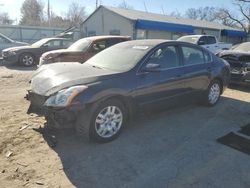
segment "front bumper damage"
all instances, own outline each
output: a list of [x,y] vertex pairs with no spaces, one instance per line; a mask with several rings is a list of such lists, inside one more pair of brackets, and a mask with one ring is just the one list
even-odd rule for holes
[[48,97],[42,96],[34,93],[30,91],[29,90],[25,97],[26,99],[30,101],[30,105],[28,109],[27,114],[31,114],[32,113],[36,114],[40,116],[45,116],[46,120],[47,120],[47,124],[57,128],[69,128],[74,126],[76,122],[79,113],[83,111],[86,108],[82,105],[73,105],[66,107],[54,108],[56,107],[50,107],[44,106],[44,104]]
[[232,69],[231,72],[231,81],[229,82],[237,84],[250,85],[250,70],[248,71],[244,70],[246,69],[238,70]]

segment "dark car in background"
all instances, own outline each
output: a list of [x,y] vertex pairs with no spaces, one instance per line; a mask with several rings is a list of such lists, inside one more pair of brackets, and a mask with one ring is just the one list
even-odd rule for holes
[[0,54],[2,51],[3,50],[7,48],[19,46],[23,46],[28,45],[28,43],[16,41],[11,39],[4,35],[0,33]]
[[68,49],[58,50],[51,51],[43,54],[40,59],[39,66],[46,64],[57,62],[79,62],[83,63],[91,57],[103,50],[115,44],[126,41],[131,40],[131,37],[127,36],[113,36],[109,35],[107,36],[96,36],[84,38],[77,41],[71,45]]
[[194,44],[176,41],[156,40],[139,40],[120,43],[104,50],[88,60],[84,64],[74,63],[57,63],[45,66],[41,66],[34,74],[31,80],[31,87],[26,97],[31,102],[28,113],[32,113],[43,114],[51,126],[62,127],[75,126],[78,133],[87,139],[93,139],[104,142],[112,140],[118,136],[127,120],[131,118],[136,113],[138,109],[150,109],[155,106],[158,108],[161,104],[165,107],[174,103],[175,104],[192,99],[201,100],[207,105],[212,106],[217,103],[222,93],[227,86],[230,76],[230,71],[229,64],[225,61],[217,57],[207,50]]
[[37,64],[38,64],[40,56],[45,52],[57,49],[61,49],[66,48],[72,44],[71,40],[70,39],[62,38],[47,38],[39,40],[31,45],[16,47],[8,48],[2,51],[2,56],[4,60],[13,63],[19,63],[20,65],[27,66],[33,66]]
[[217,56],[224,59],[229,62],[229,63],[231,67],[231,83],[234,83],[248,85],[250,86],[250,42],[245,42],[232,47],[230,50],[225,50],[217,54]]

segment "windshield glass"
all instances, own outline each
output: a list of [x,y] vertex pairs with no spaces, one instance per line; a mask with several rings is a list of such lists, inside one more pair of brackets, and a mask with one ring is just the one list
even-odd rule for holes
[[50,40],[48,39],[42,39],[32,44],[31,46],[36,47],[40,47],[44,44]]
[[238,51],[249,52],[250,50],[250,42],[246,42],[246,43],[239,44],[239,45],[233,48],[234,51]]
[[74,51],[86,51],[90,45],[91,43],[92,42],[86,39],[82,39],[80,40],[79,40],[72,44],[68,49]]
[[196,43],[198,41],[198,37],[196,36],[184,36],[186,37],[181,37],[178,39],[176,40],[179,41],[180,41],[192,43]]
[[133,68],[143,57],[152,47],[153,46],[141,45],[136,45],[125,42],[124,42],[111,47],[99,53],[90,59],[86,62],[88,64],[105,69],[121,72],[127,71]]

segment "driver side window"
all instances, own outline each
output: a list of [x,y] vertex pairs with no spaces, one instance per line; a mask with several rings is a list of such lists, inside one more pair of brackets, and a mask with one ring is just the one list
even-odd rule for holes
[[177,67],[179,66],[179,62],[177,54],[177,48],[174,46],[165,46],[158,48],[149,58],[149,60],[147,64],[158,64],[160,65],[160,69],[167,69]]
[[97,41],[93,43],[91,49],[91,51],[97,53],[105,49],[106,47],[106,41]]

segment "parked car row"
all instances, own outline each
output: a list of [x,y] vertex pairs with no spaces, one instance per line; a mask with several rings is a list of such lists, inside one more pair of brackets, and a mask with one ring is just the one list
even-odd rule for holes
[[127,36],[98,36],[83,38],[72,44],[70,40],[63,38],[53,38],[43,39],[29,46],[16,47],[3,50],[2,55],[5,60],[22,63],[25,67],[38,64],[39,68],[33,75],[30,82],[31,86],[26,97],[31,103],[27,113],[34,113],[45,116],[49,126],[59,127],[75,127],[78,133],[84,138],[105,142],[113,140],[119,135],[126,123],[140,110],[162,106],[167,107],[195,99],[209,106],[214,106],[229,83],[232,74],[232,82],[237,81],[244,83],[249,83],[249,72],[248,51],[250,43],[244,43],[233,47],[229,44],[219,43],[215,37],[207,35],[193,35],[182,37],[176,41],[158,40],[132,40]]
[[209,106],[215,105],[228,84],[230,77],[230,68],[228,63],[224,60],[219,58],[209,51],[194,44],[177,41],[155,40],[136,40],[119,43],[106,49],[91,58],[82,64],[76,63],[61,62],[42,66],[36,71],[31,79],[31,87],[26,97],[31,102],[27,113],[35,113],[46,116],[49,126],[60,127],[70,127],[74,126],[79,134],[84,138],[105,142],[113,140],[120,134],[126,123],[129,120],[141,109],[175,105],[193,99],[200,101]]
[[24,66],[33,66],[38,64],[40,65],[63,61],[66,62],[70,62],[75,61],[80,62],[84,62],[91,57],[102,50],[115,44],[121,42],[126,41],[132,38],[125,36],[97,36],[95,37],[89,37],[81,39],[72,44],[72,40],[65,38],[48,38],[42,39],[30,45],[15,47],[4,49],[2,52],[2,56],[4,60],[13,63],[18,63]]
[[32,66],[36,65],[39,61],[40,56],[44,53],[48,51],[59,49],[66,48],[72,43],[70,39],[60,38],[46,38],[38,41],[30,45],[15,47],[4,49],[2,52],[2,56],[4,60],[13,63],[19,63],[20,65],[27,66]]

